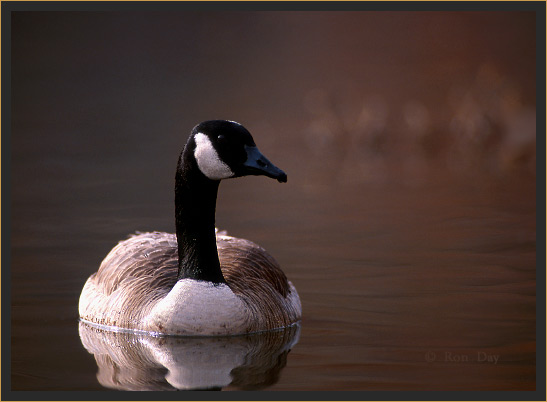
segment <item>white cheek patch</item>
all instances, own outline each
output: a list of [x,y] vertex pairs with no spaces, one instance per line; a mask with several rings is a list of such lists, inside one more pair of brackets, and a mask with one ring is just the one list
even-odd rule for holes
[[228,165],[221,160],[207,135],[198,132],[194,137],[196,145],[194,152],[194,157],[201,172],[207,177],[212,180],[219,180],[228,178],[233,176],[234,174]]

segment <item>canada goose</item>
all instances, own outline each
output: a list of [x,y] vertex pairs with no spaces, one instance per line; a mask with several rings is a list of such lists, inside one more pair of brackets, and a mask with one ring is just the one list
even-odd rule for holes
[[215,223],[216,198],[220,180],[248,175],[263,175],[286,183],[287,175],[275,166],[258,150],[250,133],[239,123],[221,120],[204,121],[194,128],[178,160],[175,179],[175,212],[176,234],[158,232],[137,234],[115,246],[101,263],[98,271],[89,277],[82,291],[79,302],[79,316],[85,322],[113,329],[171,335],[230,335],[257,332],[290,326],[300,320],[302,311],[298,293],[274,259],[264,249],[248,240],[231,237],[216,232]]

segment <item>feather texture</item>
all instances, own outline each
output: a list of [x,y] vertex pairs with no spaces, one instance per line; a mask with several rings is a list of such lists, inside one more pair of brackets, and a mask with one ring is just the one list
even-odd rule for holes
[[[104,259],[98,271],[88,279],[81,294],[79,306],[80,316],[83,320],[97,325],[132,330],[171,334],[202,335],[220,335],[255,332],[288,326],[298,321],[301,315],[301,306],[298,294],[277,263],[263,248],[250,241],[216,233],[217,247],[222,272],[227,284],[216,285],[201,281],[193,281],[183,284],[184,279],[177,282],[178,259],[176,235],[167,233],[153,232],[135,235],[117,245]],[[222,317],[216,317],[215,310],[222,303]],[[198,297],[188,300],[193,291]],[[176,317],[166,320],[167,315]]]

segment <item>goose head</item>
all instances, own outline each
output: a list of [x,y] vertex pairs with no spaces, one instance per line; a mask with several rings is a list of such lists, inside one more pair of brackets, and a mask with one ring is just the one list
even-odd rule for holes
[[192,154],[199,171],[210,180],[218,181],[223,179],[254,175],[263,175],[283,182],[287,182],[287,175],[273,164],[260,152],[255,143],[252,136],[246,128],[240,124],[232,121],[220,120],[209,120],[201,123],[194,127],[187,145],[188,150],[193,150]]

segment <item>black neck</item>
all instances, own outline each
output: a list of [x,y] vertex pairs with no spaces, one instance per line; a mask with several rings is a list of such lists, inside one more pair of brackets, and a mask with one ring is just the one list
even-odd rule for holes
[[217,283],[226,283],[220,268],[216,244],[215,223],[215,213],[218,188],[220,182],[208,179],[200,172],[190,150],[184,150],[179,161],[176,174],[175,195],[176,231],[178,245],[178,259],[179,263],[178,280],[187,278]]

